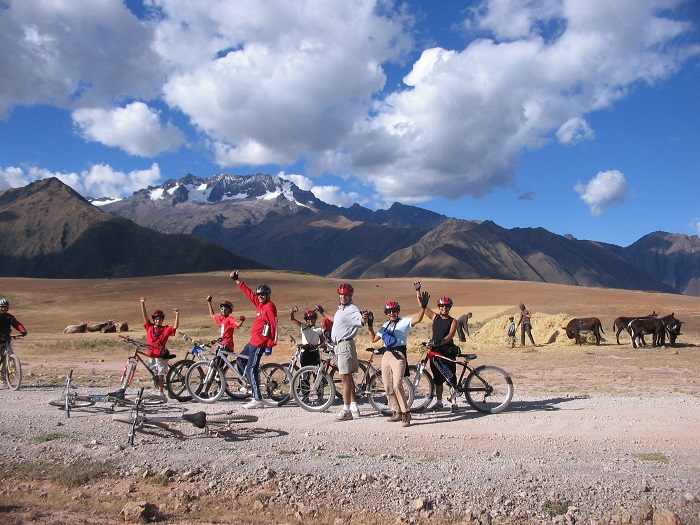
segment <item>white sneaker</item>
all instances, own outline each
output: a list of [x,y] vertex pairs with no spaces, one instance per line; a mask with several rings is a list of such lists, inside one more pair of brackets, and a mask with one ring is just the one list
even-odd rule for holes
[[343,409],[337,415],[335,419],[338,421],[343,421],[352,420],[353,418],[351,411]]
[[243,404],[243,408],[248,409],[258,409],[265,408],[265,403],[261,400],[256,400],[254,399],[244,405]]
[[351,415],[355,418],[360,418],[361,416],[359,409],[359,407],[351,407]]

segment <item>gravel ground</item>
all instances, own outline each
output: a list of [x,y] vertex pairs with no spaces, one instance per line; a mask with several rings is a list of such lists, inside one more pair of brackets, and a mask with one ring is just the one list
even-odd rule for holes
[[[26,385],[19,393],[0,389],[0,430],[4,451],[11,451],[15,460],[69,461],[78,457],[114,462],[119,468],[118,477],[161,474],[171,480],[166,489],[175,500],[184,498],[178,486],[197,481],[210,494],[220,492],[235,496],[257,491],[270,495],[255,505],[286,507],[291,522],[299,520],[309,523],[329,509],[336,509],[336,524],[354,521],[348,516],[364,516],[364,522],[383,522],[390,515],[400,522],[443,521],[480,524],[503,523],[641,523],[694,525],[700,522],[700,399],[686,396],[610,395],[530,395],[517,389],[511,408],[500,414],[483,416],[462,403],[457,413],[428,411],[415,416],[409,429],[371,412],[369,404],[361,405],[362,417],[352,421],[334,422],[335,412],[309,413],[293,405],[250,411],[260,418],[256,423],[238,424],[214,437],[186,424],[176,424],[171,432],[138,433],[133,448],[127,444],[128,426],[114,421],[106,406],[72,411],[70,418],[47,402],[61,396],[61,386]],[[212,405],[170,402],[163,411],[244,411],[240,402],[224,400]],[[67,436],[42,443],[36,438],[55,433]],[[90,391],[107,392],[107,386]]]

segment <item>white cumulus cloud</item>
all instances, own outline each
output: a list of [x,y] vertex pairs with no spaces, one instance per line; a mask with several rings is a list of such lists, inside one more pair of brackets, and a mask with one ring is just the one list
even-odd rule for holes
[[134,102],[123,108],[106,109],[96,108],[83,108],[74,111],[72,115],[73,121],[80,133],[86,140],[99,142],[108,146],[120,148],[130,154],[145,157],[156,156],[163,152],[177,150],[184,141],[184,136],[181,131],[170,123],[161,124],[159,113],[141,102]]
[[591,215],[596,216],[601,215],[606,208],[612,205],[622,203],[627,199],[628,185],[623,174],[615,169],[603,172],[599,172],[592,180],[585,184],[579,182],[574,188],[581,198],[589,207]]
[[162,176],[158,164],[154,163],[148,169],[123,172],[104,164],[93,165],[89,169],[78,172],[55,172],[35,167],[0,167],[0,189],[4,189],[23,186],[34,180],[56,177],[84,197],[109,197],[118,198],[125,197],[138,190],[157,183]]
[[348,207],[356,203],[364,204],[365,200],[361,195],[355,192],[344,192],[339,186],[331,185],[316,185],[311,178],[303,175],[295,174],[286,174],[282,172],[278,174],[279,177],[290,181],[303,190],[312,192],[316,197],[324,202],[341,207]]
[[594,140],[595,134],[586,120],[582,118],[576,118],[572,118],[560,126],[556,133],[557,139],[562,143],[572,145],[585,140]]

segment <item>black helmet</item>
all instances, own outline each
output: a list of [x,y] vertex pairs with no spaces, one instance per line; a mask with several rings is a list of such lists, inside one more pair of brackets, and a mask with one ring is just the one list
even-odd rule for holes
[[229,301],[224,301],[220,303],[220,309],[227,309],[230,311],[234,310],[233,309],[233,304]]
[[151,315],[152,319],[158,318],[159,317],[162,319],[166,318],[165,317],[164,312],[161,310],[155,310]]
[[9,308],[9,302],[6,298],[2,297],[4,298],[0,298],[0,307],[4,306]]
[[264,284],[260,284],[256,289],[255,294],[267,294],[267,295],[271,294],[271,290],[269,286]]

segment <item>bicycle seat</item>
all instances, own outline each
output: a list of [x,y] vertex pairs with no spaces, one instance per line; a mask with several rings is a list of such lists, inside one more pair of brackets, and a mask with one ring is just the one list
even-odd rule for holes
[[189,414],[185,413],[182,417],[184,420],[189,422],[198,428],[205,428],[206,424],[206,413],[202,411],[194,413]]
[[463,357],[467,359],[468,360],[473,360],[477,358],[477,354],[461,354],[461,357]]

